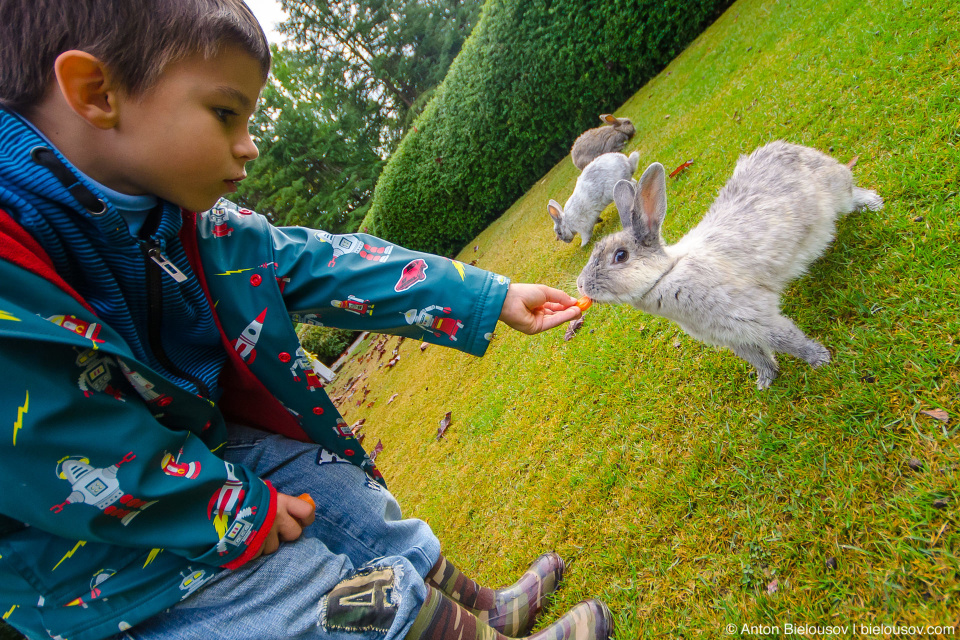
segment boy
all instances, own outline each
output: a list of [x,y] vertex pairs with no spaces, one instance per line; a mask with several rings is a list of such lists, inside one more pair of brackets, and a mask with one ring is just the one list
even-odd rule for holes
[[[317,638],[498,638],[526,634],[564,568],[556,554],[542,555],[515,586],[497,592],[477,586],[440,555],[439,543],[423,521],[403,520],[379,473],[327,397],[295,337],[290,319],[407,335],[482,355],[498,319],[525,333],[537,333],[579,317],[571,296],[541,285],[512,284],[501,276],[361,235],[334,236],[301,228],[274,229],[262,218],[218,199],[245,176],[244,164],[258,155],[247,129],[269,69],[269,50],[259,25],[240,0],[0,0],[0,321],[0,364],[5,372],[0,408],[13,432],[2,446],[5,489],[0,496],[0,599],[7,621],[31,638]],[[586,601],[533,638],[609,637],[612,627],[609,611],[598,601]],[[363,308],[336,303],[363,299]]]

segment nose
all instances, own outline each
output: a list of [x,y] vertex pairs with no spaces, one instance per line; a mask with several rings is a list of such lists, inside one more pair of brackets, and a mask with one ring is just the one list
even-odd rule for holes
[[236,142],[233,153],[236,158],[246,161],[250,161],[256,159],[259,155],[259,151],[250,134],[245,131]]

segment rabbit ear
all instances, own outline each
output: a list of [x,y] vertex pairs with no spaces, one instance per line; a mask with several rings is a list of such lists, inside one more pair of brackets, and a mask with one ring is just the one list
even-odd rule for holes
[[600,119],[608,124],[614,125],[620,121],[616,117],[611,114],[600,114]]
[[552,219],[559,221],[562,215],[563,211],[562,207],[559,203],[552,199],[548,203],[548,212]]
[[624,229],[631,229],[633,222],[633,216],[632,212],[634,199],[635,187],[634,183],[630,180],[620,180],[615,185],[613,193],[613,197],[620,216],[621,223]]
[[667,207],[665,173],[664,167],[659,163],[655,162],[646,169],[640,178],[639,187],[635,193],[633,219],[632,226],[635,234],[643,243],[659,242],[659,235],[662,222],[665,216]]

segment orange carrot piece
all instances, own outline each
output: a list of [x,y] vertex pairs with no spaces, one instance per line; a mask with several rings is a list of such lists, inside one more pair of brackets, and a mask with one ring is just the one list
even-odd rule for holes
[[585,311],[591,306],[593,301],[587,296],[583,296],[577,300],[576,305],[582,310],[580,311]]
[[309,503],[316,510],[316,504],[312,496],[308,493],[304,493],[300,495],[299,494],[298,499],[299,499]]

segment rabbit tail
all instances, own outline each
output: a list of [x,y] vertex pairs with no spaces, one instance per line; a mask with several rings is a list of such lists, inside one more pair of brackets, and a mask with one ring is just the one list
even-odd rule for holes
[[883,199],[874,191],[858,187],[853,187],[853,202],[855,211],[869,210],[876,211],[883,209]]
[[628,160],[630,164],[631,170],[631,176],[637,171],[639,164],[639,154],[636,150],[629,155]]

